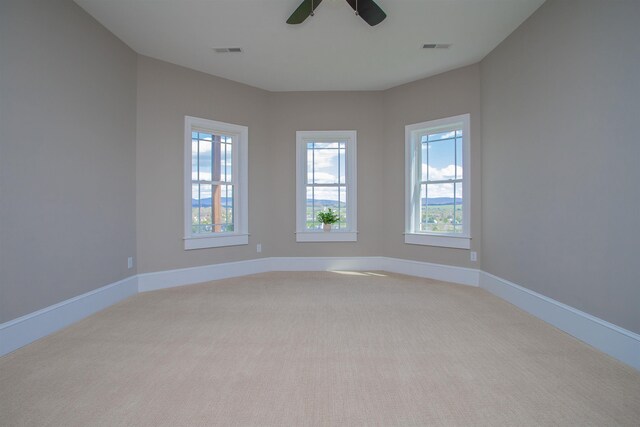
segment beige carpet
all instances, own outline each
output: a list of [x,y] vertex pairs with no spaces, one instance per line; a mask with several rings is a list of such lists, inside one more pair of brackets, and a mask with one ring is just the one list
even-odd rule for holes
[[233,426],[383,426],[566,425],[587,426],[640,425],[640,374],[480,289],[385,273],[358,275],[323,273],[270,273],[141,294],[0,359],[0,426],[91,426],[95,425],[166,426],[218,425]]

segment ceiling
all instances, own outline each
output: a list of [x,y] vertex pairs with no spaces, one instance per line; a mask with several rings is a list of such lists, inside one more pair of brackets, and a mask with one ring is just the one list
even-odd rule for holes
[[[284,23],[302,0],[74,0],[83,8],[138,53],[271,91],[381,90],[477,62],[499,44],[542,4],[545,0],[375,0],[387,14],[387,20],[372,28],[356,15],[345,0],[324,0],[316,10],[316,14],[298,26]],[[213,47],[242,47],[243,53],[214,53]],[[452,43],[449,49],[421,49],[424,43]]]

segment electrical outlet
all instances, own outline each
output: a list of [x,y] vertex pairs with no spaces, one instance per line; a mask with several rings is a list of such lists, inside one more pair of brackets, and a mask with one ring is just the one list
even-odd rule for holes
[[128,265],[128,269],[134,268],[133,267],[133,257],[128,257],[128,262],[127,260]]
[[257,252],[260,253],[262,252],[262,246],[259,242],[256,247]]
[[470,260],[474,262],[478,261],[477,260],[477,252],[475,251],[471,251],[470,254]]

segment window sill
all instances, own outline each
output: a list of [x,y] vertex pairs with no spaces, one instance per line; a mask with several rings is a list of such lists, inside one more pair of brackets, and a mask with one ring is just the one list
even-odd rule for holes
[[443,247],[463,249],[470,249],[470,244],[471,238],[462,236],[449,236],[451,235],[444,236],[429,234],[405,233],[405,244],[421,245]]
[[243,245],[248,245],[248,234],[227,234],[229,235],[188,237],[184,239],[184,246],[185,250],[189,250],[220,247]]
[[316,232],[296,232],[296,242],[357,242],[357,232],[337,231],[323,232],[325,231],[320,231]]

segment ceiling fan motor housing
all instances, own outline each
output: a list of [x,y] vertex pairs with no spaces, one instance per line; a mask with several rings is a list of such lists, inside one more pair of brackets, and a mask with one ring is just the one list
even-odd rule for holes
[[[386,18],[386,13],[372,0],[346,0],[354,11],[355,15],[360,17],[371,26],[375,26],[381,22]],[[307,17],[315,15],[314,10],[323,0],[304,0],[288,19],[287,24],[299,24],[305,21]]]

